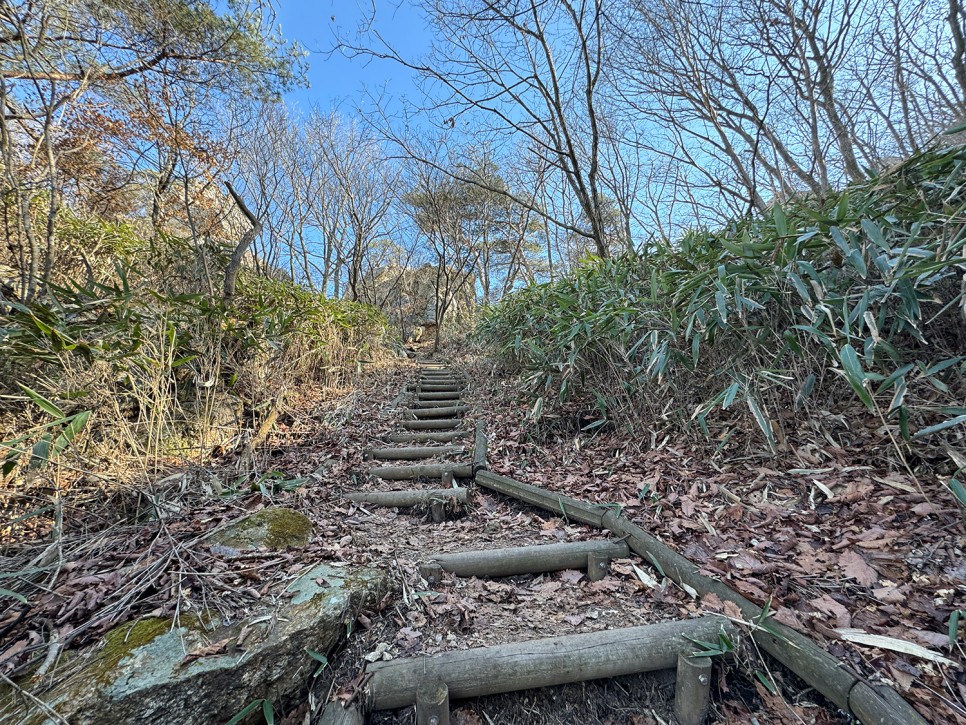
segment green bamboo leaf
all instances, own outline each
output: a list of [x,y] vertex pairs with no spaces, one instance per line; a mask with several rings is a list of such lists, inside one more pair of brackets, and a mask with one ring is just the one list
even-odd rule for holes
[[57,456],[71,444],[76,436],[86,425],[91,415],[91,411],[84,411],[71,416],[68,424],[56,439],[50,451],[50,458]]
[[765,436],[770,448],[775,452],[776,448],[774,434],[769,420],[765,415],[762,409],[755,398],[750,394],[746,394],[746,401],[757,423]]
[[874,408],[874,402],[871,395],[865,386],[866,376],[856,351],[851,344],[846,344],[840,349],[839,356],[843,371],[847,380],[860,399],[870,410]]
[[22,383],[17,384],[28,396],[35,404],[49,414],[58,418],[65,418],[65,413],[51,401]]
[[4,588],[0,588],[0,598],[12,598],[24,604],[28,604],[28,600],[22,595],[18,593]]
[[844,191],[841,195],[836,207],[835,216],[836,223],[842,223],[845,219],[847,215],[849,206],[849,196],[848,191]]
[[877,246],[884,251],[888,252],[892,249],[885,239],[881,228],[873,221],[866,218],[861,221],[862,228],[870,240]]
[[726,390],[721,406],[723,410],[727,410],[734,401],[739,390],[740,386],[738,382],[733,382]]
[[241,710],[234,715],[225,725],[236,725],[246,718],[250,714],[260,707],[265,702],[261,699],[257,699],[247,704],[242,710]]
[[44,467],[50,459],[51,436],[46,434],[35,443],[32,449],[30,464],[30,469],[38,469]]
[[962,507],[966,507],[966,487],[958,479],[954,478],[949,480],[947,484],[950,489]]
[[773,208],[773,219],[778,237],[784,237],[788,235],[788,221],[783,209],[779,204],[775,204]]
[[966,423],[966,415],[962,415],[948,419],[942,422],[920,430],[913,436],[913,440],[921,438],[961,424]]

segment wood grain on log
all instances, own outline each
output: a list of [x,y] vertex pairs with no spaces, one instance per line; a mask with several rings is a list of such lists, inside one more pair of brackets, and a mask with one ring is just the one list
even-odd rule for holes
[[452,471],[455,477],[462,478],[472,477],[472,466],[468,464],[451,464],[429,464],[406,466],[384,466],[370,469],[369,473],[373,476],[387,480],[408,480],[423,477],[438,478],[448,471]]
[[441,419],[411,420],[405,420],[400,423],[401,427],[408,430],[424,430],[447,429],[454,429],[460,426],[463,422],[459,419]]
[[710,691],[712,664],[710,657],[692,657],[682,652],[678,657],[675,690],[675,715],[681,725],[703,725],[707,717],[710,703]]
[[462,446],[431,446],[429,447],[389,448],[378,448],[368,451],[372,458],[380,460],[415,460],[462,453],[466,452],[466,448]]
[[452,399],[454,396],[458,397],[458,393],[446,392],[423,392],[418,395],[418,399],[421,401],[435,401]]
[[441,400],[426,400],[418,399],[410,406],[416,409],[425,408],[450,407],[459,405],[460,400],[457,396],[456,398],[449,398]]
[[437,432],[395,433],[388,435],[388,441],[397,443],[442,442],[440,443],[450,442],[463,438],[468,437],[469,431],[439,431]]
[[403,508],[427,504],[437,500],[442,501],[453,499],[464,504],[468,499],[468,488],[448,488],[421,490],[380,491],[364,492],[353,492],[346,495],[345,499],[358,503],[365,503],[378,506]]
[[409,412],[418,419],[443,418],[449,418],[461,415],[469,410],[468,406],[451,406],[447,407],[438,407],[422,409],[414,409]]
[[475,428],[473,464],[474,472],[485,469],[487,465],[487,441],[484,421],[477,421]]
[[416,687],[416,725],[449,725],[449,689],[443,681],[437,677],[427,677],[422,679]]
[[498,577],[572,569],[584,569],[587,565],[589,554],[597,554],[608,559],[628,557],[628,546],[623,542],[603,540],[518,547],[501,549],[470,551],[430,555],[426,559],[436,562],[446,571],[462,577]]

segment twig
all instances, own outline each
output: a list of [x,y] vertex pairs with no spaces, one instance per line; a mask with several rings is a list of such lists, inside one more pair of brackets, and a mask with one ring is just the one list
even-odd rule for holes
[[54,710],[48,705],[31,693],[21,687],[15,682],[2,673],[0,673],[0,678],[16,692],[26,697],[43,710],[46,714],[57,722],[69,725],[68,720]]

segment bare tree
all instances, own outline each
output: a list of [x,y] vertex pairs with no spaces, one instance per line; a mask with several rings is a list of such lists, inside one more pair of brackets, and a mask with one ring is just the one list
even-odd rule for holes
[[962,28],[962,14],[956,0],[951,5],[932,0],[748,0],[680,3],[667,0],[630,0],[612,11],[610,85],[638,116],[643,127],[661,129],[661,134],[643,134],[639,145],[652,159],[665,158],[663,182],[648,184],[649,194],[659,188],[700,216],[710,209],[723,216],[742,211],[763,211],[771,197],[806,192],[817,196],[861,176],[887,158],[914,150],[963,111],[964,95],[955,70],[958,51],[956,27]]
[[[388,58],[420,73],[426,85],[444,91],[431,97],[431,111],[443,129],[470,123],[474,134],[526,140],[528,147],[568,184],[580,214],[550,217],[546,209],[530,204],[531,211],[574,234],[590,240],[600,256],[608,256],[613,246],[626,247],[630,240],[607,225],[602,121],[598,97],[604,64],[604,0],[427,0],[424,7],[433,25],[437,40],[429,57],[420,62],[404,57],[369,28],[369,46],[345,42],[341,48],[350,54]],[[454,174],[461,181],[485,186],[485,180],[459,174],[459,170],[443,166],[436,170]],[[397,134],[395,138],[412,155],[414,148]],[[515,203],[526,205],[528,199],[510,196]],[[427,164],[432,158],[420,157]]]
[[365,269],[366,259],[378,238],[390,236],[392,229],[389,213],[396,199],[399,175],[398,168],[389,158],[372,132],[360,123],[348,120],[336,113],[324,114],[316,112],[310,120],[310,142],[318,151],[320,163],[324,164],[329,182],[329,193],[337,195],[338,203],[333,211],[341,217],[338,227],[350,237],[350,243],[340,256],[346,262],[348,296],[354,301],[364,298]]

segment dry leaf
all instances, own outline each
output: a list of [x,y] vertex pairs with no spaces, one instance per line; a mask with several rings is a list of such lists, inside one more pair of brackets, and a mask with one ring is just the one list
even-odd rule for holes
[[870,586],[874,584],[878,581],[878,573],[871,567],[870,567],[864,558],[858,551],[850,550],[840,555],[839,560],[839,566],[846,575],[854,579],[862,586]]
[[941,664],[958,666],[956,662],[917,644],[895,638],[872,634],[860,629],[839,628],[835,630],[844,640],[858,644],[899,652]]

